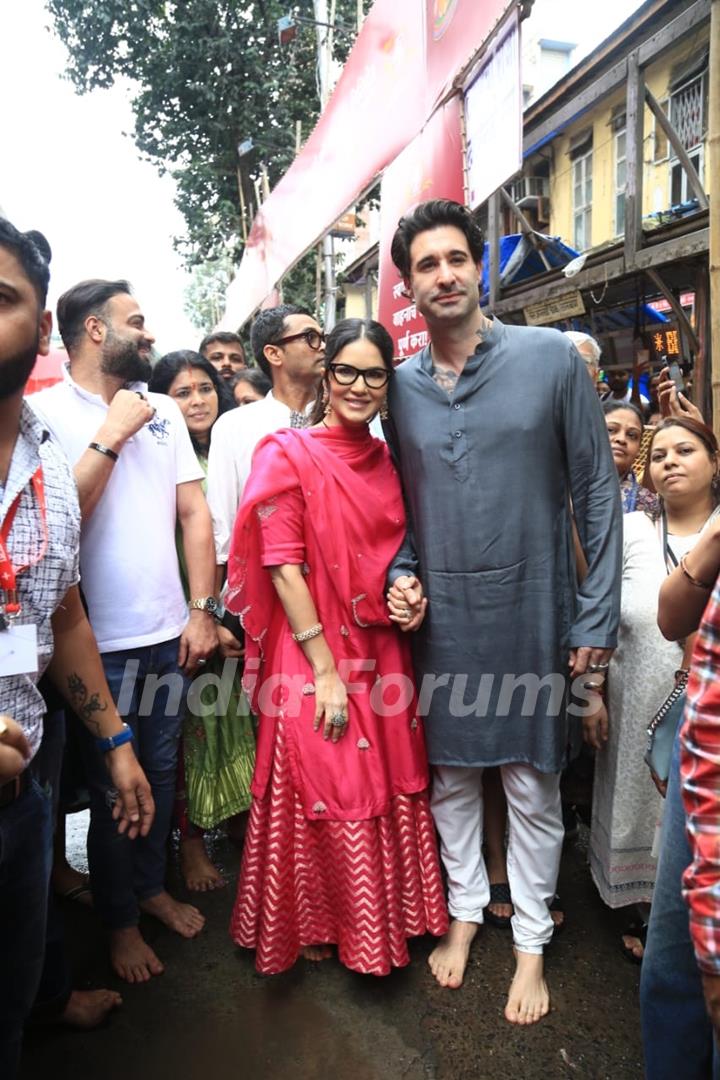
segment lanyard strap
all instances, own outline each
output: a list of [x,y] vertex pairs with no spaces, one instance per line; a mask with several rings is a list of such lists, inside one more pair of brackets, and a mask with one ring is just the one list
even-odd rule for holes
[[5,600],[0,606],[5,614],[14,615],[20,611],[20,605],[17,599],[17,576],[32,566],[40,562],[45,555],[48,543],[48,530],[46,505],[42,465],[40,465],[31,478],[31,484],[39,510],[42,534],[42,543],[38,556],[23,566],[15,567],[8,552],[7,543],[23,493],[19,492],[8,510],[0,532],[0,596]]
[[661,516],[662,526],[662,547],[667,573],[670,574],[678,564],[678,560],[675,554],[669,544],[668,537],[667,518],[664,509]]

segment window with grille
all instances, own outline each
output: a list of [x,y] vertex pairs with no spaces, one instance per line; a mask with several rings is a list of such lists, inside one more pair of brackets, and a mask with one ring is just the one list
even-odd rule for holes
[[705,75],[703,74],[673,92],[670,103],[670,117],[672,125],[677,133],[684,148],[689,151],[702,143],[705,127],[704,105],[705,95]]
[[575,158],[573,162],[573,210],[574,244],[575,249],[579,251],[585,250],[591,246],[592,208],[592,148],[584,154]]
[[[703,144],[706,121],[706,73],[704,72],[673,91],[670,100],[670,120],[702,181],[704,165]],[[670,205],[675,205],[693,198],[693,191],[689,184],[686,172],[671,148],[670,173]]]

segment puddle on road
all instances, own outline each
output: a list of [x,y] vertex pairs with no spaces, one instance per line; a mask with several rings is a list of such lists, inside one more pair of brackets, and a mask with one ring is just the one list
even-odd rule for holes
[[386,1080],[387,1074],[361,1050],[362,1040],[324,1009],[310,1001],[299,989],[274,987],[264,982],[253,989],[233,990],[226,995],[224,987],[219,988],[217,1012],[206,1013],[206,1002],[201,1003],[193,1023],[172,1033],[172,1040],[147,1041],[143,1054],[143,1074],[149,1076],[157,1069],[159,1075],[181,1076],[185,1080],[219,1080],[227,1076],[256,1080],[317,1080],[329,1077],[341,1077],[353,1080]]

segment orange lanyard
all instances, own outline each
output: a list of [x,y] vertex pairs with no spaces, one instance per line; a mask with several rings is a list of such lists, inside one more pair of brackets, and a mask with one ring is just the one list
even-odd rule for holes
[[8,552],[7,543],[23,492],[18,493],[7,513],[0,532],[0,616],[16,616],[20,610],[20,604],[17,597],[17,576],[32,566],[40,562],[46,553],[48,542],[48,525],[42,466],[40,465],[33,475],[30,482],[38,505],[42,532],[42,544],[39,554],[35,559],[23,566],[15,567]]

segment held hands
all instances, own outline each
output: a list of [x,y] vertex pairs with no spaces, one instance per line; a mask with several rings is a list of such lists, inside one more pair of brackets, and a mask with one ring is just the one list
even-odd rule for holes
[[572,680],[580,675],[596,673],[606,675],[610,659],[614,650],[590,647],[578,647],[570,650],[569,657],[569,675]]
[[[614,650],[583,646],[570,650],[569,659],[570,678],[573,680],[581,676],[587,676],[583,683],[586,690],[592,691],[594,683],[596,690],[604,686],[610,659]],[[585,741],[597,750],[602,750],[608,741],[608,717],[606,707],[601,696],[592,692],[588,704],[589,713],[583,716],[583,730]]]
[[223,659],[240,659],[244,657],[245,653],[245,649],[241,642],[235,637],[231,631],[221,624],[217,626],[218,646],[218,652]]
[[218,645],[218,632],[214,617],[208,613],[201,610],[192,610],[189,615],[188,621],[181,636],[178,654],[178,664],[188,676],[195,673],[199,665],[203,666],[216,649]]
[[348,703],[346,687],[334,668],[332,672],[315,677],[315,701],[316,707],[313,727],[314,731],[318,731],[322,722],[323,728],[323,737],[326,741],[329,737],[334,744],[346,733],[348,725]]
[[387,598],[390,620],[398,625],[403,632],[417,631],[424,620],[428,602],[423,593],[422,583],[413,575],[401,575],[395,581],[387,593]]
[[665,366],[660,372],[660,379],[657,389],[660,410],[663,417],[687,417],[704,422],[701,412],[687,397],[678,390],[676,384],[670,377],[669,368]]
[[108,409],[107,416],[97,436],[98,440],[117,452],[121,449],[125,442],[151,420],[156,410],[145,397],[134,391],[121,389],[116,392]]
[[150,785],[129,742],[107,753],[106,758],[107,765],[117,796],[112,809],[112,818],[118,822],[118,833],[127,835],[129,839],[147,836],[154,818],[155,807]]
[[0,785],[15,779],[22,773],[28,763],[31,753],[29,744],[23,732],[18,723],[6,715],[0,715]]

